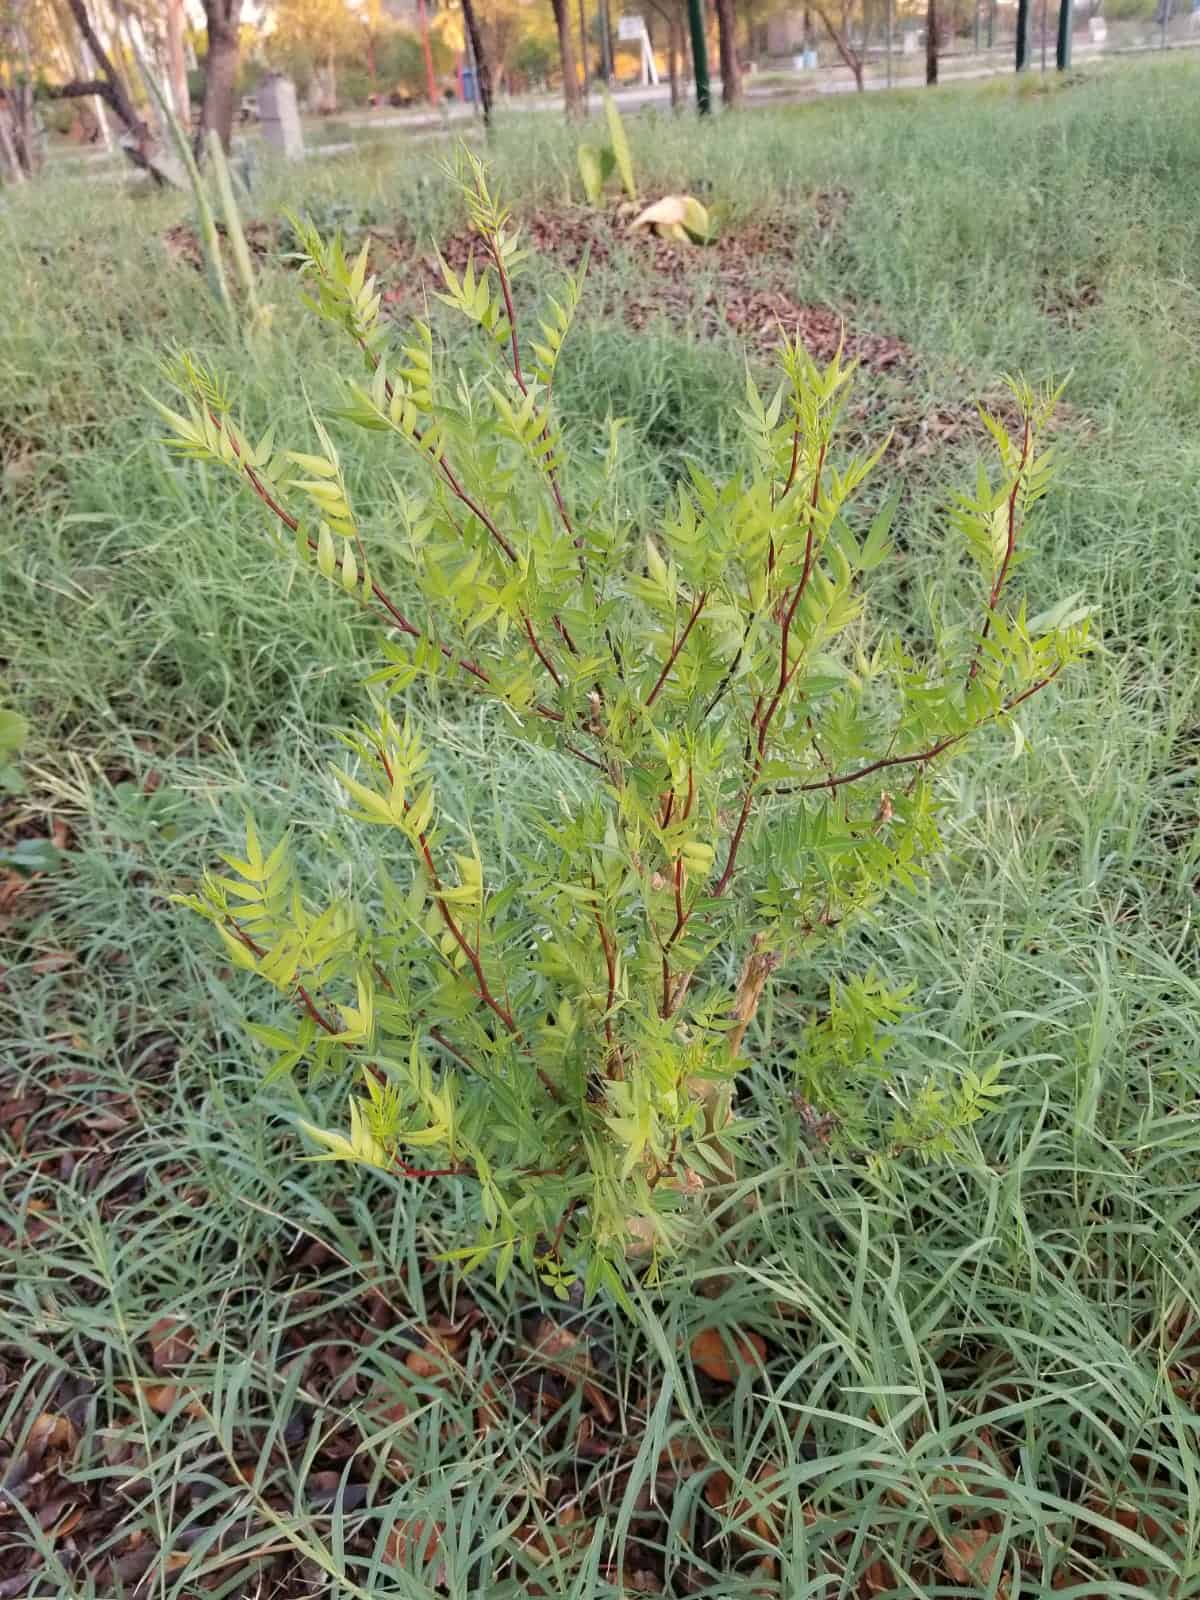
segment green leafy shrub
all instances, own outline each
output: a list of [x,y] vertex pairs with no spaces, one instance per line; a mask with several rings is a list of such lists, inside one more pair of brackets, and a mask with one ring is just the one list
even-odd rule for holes
[[[740,1138],[736,1080],[753,1067],[748,1034],[764,989],[921,871],[939,845],[933,768],[1012,715],[1087,649],[1087,617],[1067,601],[1035,621],[1008,600],[1051,463],[1038,438],[1054,399],[1014,384],[1018,429],[985,414],[999,469],[958,500],[952,518],[982,579],[982,599],[969,627],[936,629],[921,649],[868,625],[860,585],[886,558],[895,496],[873,518],[856,515],[855,496],[882,455],[839,455],[835,440],[852,373],[839,357],[820,369],[798,344],[780,351],[780,385],[765,396],[747,380],[743,466],[724,482],[693,469],[652,527],[630,526],[622,509],[628,463],[619,426],[570,450],[553,406],[554,373],[584,282],[571,277],[523,337],[511,292],[525,253],[480,164],[464,152],[459,170],[480,252],[461,277],[445,265],[442,301],[479,330],[480,360],[469,370],[447,370],[422,320],[395,349],[366,261],[301,227],[312,305],[358,349],[368,376],[350,384],[342,421],[389,435],[413,465],[386,545],[358,524],[329,431],[306,453],[246,436],[221,383],[191,359],[177,373],[187,409],[164,412],[181,452],[223,466],[265,505],[282,549],[386,624],[381,658],[367,679],[368,714],[343,737],[348,756],[336,770],[354,819],[382,836],[372,914],[343,896],[316,902],[302,892],[285,837],[267,846],[250,827],[245,852],[186,902],[216,925],[231,957],[295,1002],[291,1025],[252,1029],[280,1072],[347,1070],[355,1079],[344,1132],[304,1124],[321,1157],[470,1186],[480,1226],[461,1254],[471,1265],[494,1254],[501,1275],[516,1257],[561,1288],[575,1272],[616,1290],[631,1244],[662,1251],[681,1235],[691,1192],[731,1172]],[[996,1067],[949,1088],[935,1075],[872,1097],[891,1029],[909,1003],[904,985],[868,972],[841,981],[796,1043],[796,1093],[843,1144],[881,1157],[944,1152],[1000,1091]],[[442,810],[419,707],[427,684],[486,701],[532,750],[549,746],[578,761],[592,788],[586,803],[542,816],[523,843],[520,872],[498,877],[456,792],[453,812]],[[400,544],[409,603],[384,582],[381,552]]]

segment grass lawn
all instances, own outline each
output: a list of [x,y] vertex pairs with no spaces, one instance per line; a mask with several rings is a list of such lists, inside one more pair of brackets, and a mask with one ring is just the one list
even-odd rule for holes
[[[1192,917],[1200,868],[1195,803],[1200,741],[1200,66],[1177,59],[1089,72],[1058,92],[1016,92],[1010,82],[758,111],[705,128],[653,114],[631,119],[634,156],[646,193],[687,189],[729,209],[723,246],[679,257],[570,206],[575,153],[556,117],[532,116],[498,128],[494,170],[537,246],[567,262],[590,242],[595,266],[557,385],[576,449],[590,450],[608,413],[627,417],[640,442],[627,495],[648,529],[686,462],[726,466],[747,363],[760,364],[778,319],[825,350],[841,324],[862,361],[853,429],[891,444],[904,484],[897,557],[873,600],[886,614],[962,604],[964,567],[945,505],[986,445],[971,405],[1008,371],[1069,378],[1058,475],[1023,582],[1051,598],[1078,591],[1097,608],[1102,650],[1029,707],[1024,752],[999,731],[945,772],[947,855],[932,877],[779,989],[755,1019],[749,1114],[764,1130],[696,1248],[640,1292],[636,1322],[603,1303],[563,1306],[526,1278],[462,1280],[437,1258],[466,1228],[469,1199],[454,1183],[397,1181],[301,1162],[290,1086],[269,1086],[241,1021],[271,1008],[170,898],[238,840],[247,805],[267,831],[290,821],[311,878],[361,872],[352,838],[336,870],[327,845],[348,830],[326,771],[379,633],[268,548],[256,506],[164,450],[146,392],[165,393],[161,358],[186,344],[232,375],[245,419],[304,448],[308,409],[333,410],[345,356],[300,305],[282,207],[372,236],[392,310],[419,305],[431,238],[458,249],[464,221],[427,145],[390,144],[260,181],[249,207],[270,323],[243,341],[224,331],[195,265],[187,200],[60,176],[0,202],[0,699],[31,719],[25,791],[0,810],[0,851],[44,837],[62,848],[57,869],[31,881],[0,867],[0,1596],[606,1596],[1180,1596],[1200,1593],[1200,972]],[[898,1082],[945,1081],[1002,1057],[1011,1093],[950,1162],[868,1164],[828,1154],[793,1111],[787,1043],[834,973],[876,965],[916,990],[891,1062]],[[483,795],[495,852],[511,858],[523,808],[552,806],[587,780],[549,755],[534,768],[497,719],[463,698],[429,708],[450,736],[444,778]],[[360,513],[386,545],[393,460],[374,436],[354,435],[343,452]],[[340,1120],[340,1085],[309,1093],[312,1119]],[[717,1359],[708,1330],[729,1331],[734,1358]]]

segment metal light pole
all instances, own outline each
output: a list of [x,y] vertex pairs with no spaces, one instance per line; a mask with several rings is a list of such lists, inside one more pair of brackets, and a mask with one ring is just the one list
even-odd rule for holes
[[438,102],[437,89],[429,33],[426,0],[418,0],[418,8],[419,26],[422,42],[427,79],[427,90],[431,106],[436,106]]
[[601,68],[603,80],[606,86],[611,84],[613,69],[611,46],[610,21],[608,0],[600,0],[599,11],[601,42]]
[[697,108],[699,115],[705,116],[711,113],[711,88],[709,74],[706,37],[704,29],[703,0],[688,0],[688,7]]
[[586,20],[585,0],[579,0],[580,45],[582,69],[582,97],[583,107],[586,115],[589,104],[589,50]]
[[1056,47],[1056,66],[1058,71],[1066,71],[1071,67],[1072,38],[1073,0],[1060,0]]
[[886,41],[886,86],[890,89],[893,85],[893,33],[894,27],[893,0],[886,0],[885,15]]
[[1031,0],[1018,0],[1016,32],[1016,51],[1015,66],[1018,73],[1026,70],[1029,64],[1030,42],[1030,22]]

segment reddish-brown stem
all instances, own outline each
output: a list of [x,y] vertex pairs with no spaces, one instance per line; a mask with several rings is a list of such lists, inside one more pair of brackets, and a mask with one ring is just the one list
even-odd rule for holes
[[662,972],[663,990],[661,1008],[661,1015],[665,1018],[671,1016],[674,985],[670,965],[670,952],[687,927],[691,913],[684,907],[683,898],[685,877],[682,858],[676,858],[673,864],[673,891],[676,914],[676,920],[671,932],[662,947]]
[[979,669],[983,647],[989,635],[995,611],[1005,585],[1015,551],[1019,530],[1017,522],[1017,503],[1031,447],[1031,420],[1025,416],[1022,449],[1017,472],[1008,499],[1006,548],[1000,567],[988,598],[984,623],[970,666],[966,682],[968,686],[974,681]]
[[[417,835],[419,848],[434,891],[434,900],[444,924],[471,966],[476,979],[478,997],[500,1020],[508,1032],[519,1042],[521,1035],[511,1011],[498,1000],[492,992],[484,972],[479,952],[466,937],[444,898],[443,886],[435,866],[425,833],[421,830]],[[404,802],[404,810],[407,815],[410,809],[410,803]]]
[[571,1218],[582,1203],[581,1197],[575,1197],[566,1206],[556,1230],[550,1249],[550,1254],[557,1257],[566,1228]]
[[682,632],[676,640],[645,702],[646,709],[652,707],[664,685],[673,666],[684,646],[705,605],[707,597],[706,592],[701,591],[694,602],[691,612]]
[[436,1027],[430,1027],[428,1031],[431,1038],[443,1049],[471,1071],[478,1072],[479,1070],[460,1048],[455,1045],[442,1030]]
[[[275,499],[249,464],[242,460],[239,467],[255,493],[289,531],[296,533],[299,523]],[[420,629],[397,608],[376,581],[372,580],[371,588],[374,598],[384,608],[385,620],[390,620],[403,635],[416,639],[425,637]],[[440,643],[436,646],[445,659],[452,662],[485,685],[491,685],[490,675],[475,662],[455,655],[449,646]],[[527,629],[539,659],[549,672],[556,684],[561,687],[561,679],[532,634],[532,629],[527,619]],[[564,721],[563,714],[549,707],[537,705],[533,708],[536,715],[555,722]],[[604,770],[602,764],[568,746],[581,759]],[[228,435],[235,454],[240,457],[240,451],[232,435]],[[468,497],[459,496],[479,515],[479,510]],[[307,537],[308,548],[315,552],[317,545],[311,537]],[[214,423],[221,428],[220,419],[214,416]]]
[[798,418],[794,426],[793,432],[792,451],[789,472],[784,487],[780,496],[780,500],[785,499],[793,486],[798,471],[800,451],[800,424]]
[[553,619],[554,626],[560,635],[572,655],[578,655],[578,648],[570,633],[557,615]]
[[[520,358],[517,322],[508,274],[504,265],[498,242],[494,237],[488,236],[486,242],[497,272],[509,324],[512,359],[512,370],[514,379],[522,395],[528,397],[528,388],[524,378]],[[578,548],[580,541],[575,537],[572,523],[565,505],[553,466],[546,466],[547,477],[556,506],[565,531]],[[548,427],[543,427],[541,437],[544,441],[548,435]]]
[[414,1167],[405,1162],[397,1153],[392,1158],[394,1164],[403,1176],[413,1179],[428,1179],[455,1176],[465,1176],[476,1177],[477,1175],[471,1167],[460,1165],[433,1169]]
[[[239,459],[240,469],[255,494],[292,534],[298,531],[299,523],[272,495],[253,467],[242,458],[236,439],[224,429],[219,417],[211,414],[214,424],[225,433],[235,454]],[[383,608],[387,617],[403,635],[413,638],[423,637],[420,629],[398,609],[378,583],[372,579],[371,591],[374,598]],[[464,658],[458,658],[448,646],[439,645],[439,649],[447,660],[455,661],[458,666],[483,683],[490,682],[488,674],[475,663]],[[309,550],[316,551],[317,543],[310,537],[306,537]]]
[[818,781],[801,784],[789,784],[770,791],[776,794],[783,795],[839,788],[858,781],[882,770],[917,764],[925,764],[966,738],[971,733],[1000,716],[1005,715],[1049,685],[1064,668],[1061,662],[1051,672],[1006,702],[998,711],[976,723],[973,727],[957,734],[945,737],[923,751],[881,758],[855,771],[838,775],[831,774]]
[[[296,997],[305,1013],[330,1036],[336,1036],[341,1030],[317,1006],[310,993],[304,985],[296,984]],[[253,954],[260,959],[266,954],[265,949],[260,945],[233,919],[229,918],[224,926]]]
[[755,770],[745,792],[737,823],[731,837],[729,850],[724,870],[714,890],[714,898],[719,898],[724,895],[735,869],[737,857],[749,818],[752,806],[755,787],[761,763],[756,763]]
[[604,1019],[604,1032],[610,1055],[615,1047],[615,1040],[611,1014],[615,1003],[617,979],[616,950],[612,937],[605,925],[600,910],[596,907],[594,913],[605,962],[607,977],[607,994]]
[[552,661],[540,645],[534,632],[531,621],[528,615],[523,613],[525,631],[531,647],[540,662],[551,677],[556,687],[562,688],[562,680]]
[[[520,1035],[511,1012],[495,1000],[486,981],[478,951],[465,936],[444,898],[444,889],[435,865],[425,831],[417,832],[418,846],[434,891],[435,902],[445,925],[472,966],[478,983],[478,997],[501,1019],[509,1033],[520,1039]],[[376,751],[389,784],[394,784],[393,770],[384,749],[377,744]],[[411,806],[409,802],[403,801],[404,815],[410,814]]]
[[516,316],[507,272],[503,264],[503,260],[498,241],[495,237],[488,235],[485,240],[496,269],[505,305],[505,310],[509,325],[512,359],[512,369],[514,378],[522,394],[527,396],[528,390],[523,375],[520,357]]
[[[510,561],[516,561],[516,551],[488,515],[464,490],[443,454],[439,452],[434,464],[441,473],[451,490],[464,506],[476,516]],[[379,357],[361,337],[355,339],[373,372],[379,367]],[[390,404],[394,394],[394,388],[390,380],[385,378],[384,391]],[[423,436],[414,429],[413,440],[419,449],[423,443]]]
[[610,771],[605,763],[581,750],[576,746],[570,743],[565,743],[564,748],[578,759],[592,767],[606,774]]
[[784,614],[781,630],[779,673],[775,693],[765,709],[761,704],[761,696],[756,702],[751,725],[757,728],[757,743],[753,768],[731,840],[725,866],[714,891],[714,897],[719,898],[724,894],[732,878],[752,808],[756,788],[765,760],[770,726],[799,663],[788,668],[790,629],[799,604],[806,590],[814,566],[815,521],[819,500],[826,447],[823,443],[818,455],[810,501],[810,512],[802,574]]
[[[478,998],[498,1017],[514,1040],[523,1046],[524,1040],[510,1009],[495,998],[486,979],[478,950],[466,937],[445,900],[442,886],[425,832],[421,831],[417,835],[420,852],[433,889],[435,902],[442,920],[470,964],[476,978]],[[553,1099],[560,1100],[557,1089],[543,1069],[535,1063],[535,1070],[544,1087]],[[438,1032],[432,1029],[430,1034],[468,1066],[467,1059]],[[377,753],[390,783],[392,779],[392,770],[384,751],[377,746]],[[403,808],[406,814],[410,811],[410,804],[405,802]]]
[[[444,456],[439,454],[436,463],[452,493],[482,524],[510,562],[516,562],[517,558],[516,550],[499,529],[491,517],[464,489]],[[416,435],[416,443],[421,444],[421,435]]]
[[[752,628],[758,613],[753,611],[748,618],[744,630],[742,640],[729,667],[704,710],[703,718],[707,718],[719,703],[727,691],[731,682],[741,663]],[[768,555],[768,573],[774,570],[774,548],[772,543]]]
[[665,829],[669,823],[673,812],[675,797],[675,792],[673,787],[668,792],[664,801],[662,814],[660,818],[660,827]]

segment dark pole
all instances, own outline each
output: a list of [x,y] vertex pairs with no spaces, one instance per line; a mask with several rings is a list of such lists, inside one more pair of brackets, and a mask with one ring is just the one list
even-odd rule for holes
[[989,0],[987,38],[987,46],[990,51],[994,44],[996,0]]
[[703,11],[703,0],[688,0],[688,6],[697,108],[699,115],[705,116],[711,113],[711,92]]
[[1060,0],[1058,23],[1056,53],[1056,65],[1058,72],[1070,70],[1072,43],[1072,0]]
[[1042,0],[1042,5],[1040,26],[1041,36],[1041,72],[1045,72],[1047,64],[1047,24],[1048,0]]
[[1029,62],[1031,0],[1018,0],[1016,35],[1016,57],[1015,66],[1018,73],[1027,69]]
[[589,91],[589,80],[590,74],[585,5],[585,0],[579,0],[580,45],[582,66],[582,100],[585,113],[588,109]]
[[605,86],[610,85],[613,72],[613,65],[611,51],[610,22],[608,0],[600,0],[599,11],[601,54],[601,71]]

